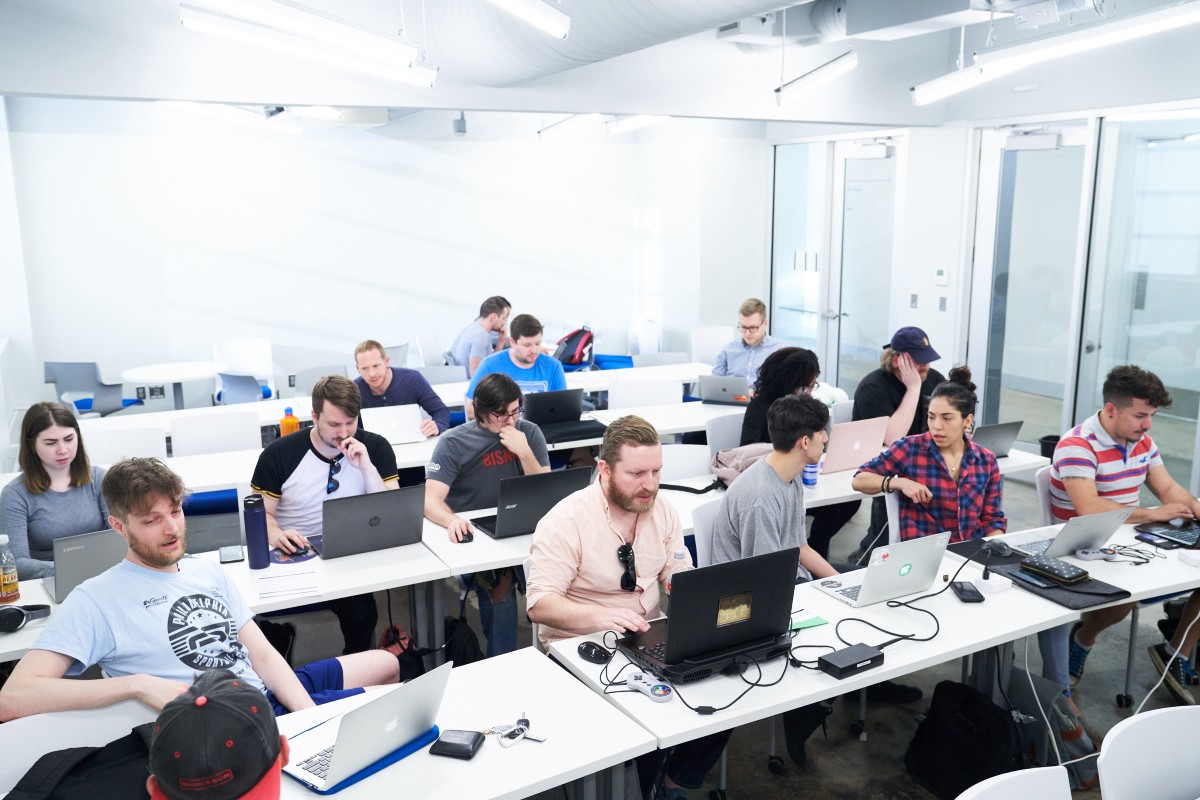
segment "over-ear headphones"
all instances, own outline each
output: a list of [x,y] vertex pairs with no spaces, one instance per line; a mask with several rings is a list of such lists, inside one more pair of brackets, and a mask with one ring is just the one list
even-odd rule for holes
[[0,633],[10,633],[19,630],[30,620],[48,617],[50,613],[50,606],[45,604],[40,605],[0,607]]

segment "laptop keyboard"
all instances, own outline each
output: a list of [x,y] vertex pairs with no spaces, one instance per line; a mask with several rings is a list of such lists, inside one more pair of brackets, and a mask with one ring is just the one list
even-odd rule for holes
[[1179,543],[1187,547],[1194,547],[1200,539],[1200,525],[1194,522],[1175,529],[1163,530],[1155,531],[1162,537]]
[[858,600],[861,584],[853,586],[839,589],[837,593],[851,600]]
[[638,648],[646,657],[663,663],[665,659],[665,654],[666,642],[661,642],[651,646],[639,645]]
[[1053,541],[1052,539],[1043,539],[1014,545],[1014,549],[1028,555],[1043,555]]
[[492,516],[482,517],[470,520],[472,525],[490,536],[495,537],[497,516]]
[[300,768],[315,775],[324,780],[328,771],[334,749],[334,745],[322,751],[300,763]]

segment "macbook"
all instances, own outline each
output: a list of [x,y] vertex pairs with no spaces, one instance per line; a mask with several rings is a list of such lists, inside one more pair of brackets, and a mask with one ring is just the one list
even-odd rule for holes
[[127,553],[127,541],[114,530],[108,530],[55,539],[53,543],[55,574],[43,579],[45,587],[55,603],[62,603],[70,592],[81,583],[104,572],[124,559]]
[[424,486],[419,485],[357,496],[329,499],[323,503],[322,534],[306,536],[310,546],[324,559],[336,558],[421,542],[423,524]]
[[879,455],[890,418],[886,417],[874,418],[837,424],[832,427],[824,458],[822,473],[827,474],[857,468]]
[[423,441],[427,438],[420,430],[422,419],[420,406],[415,403],[405,405],[361,409],[361,422],[364,429],[384,437],[393,445]]
[[501,479],[497,514],[470,520],[473,526],[494,538],[503,538],[531,534],[542,517],[560,501],[569,495],[588,486],[591,482],[592,468],[583,467]]
[[1052,558],[1060,558],[1073,554],[1076,550],[1103,547],[1108,540],[1125,521],[1134,509],[1122,508],[1096,514],[1076,516],[1068,521],[1056,534],[1053,527],[1037,529],[1007,536],[1002,539],[1016,551],[1027,556],[1042,555]]
[[366,777],[435,740],[438,734],[435,722],[453,664],[448,662],[434,670],[394,688],[376,693],[367,703],[288,738],[292,754],[284,772],[320,794],[334,793]]
[[949,531],[879,547],[872,551],[867,568],[815,581],[818,588],[837,599],[854,607],[861,607],[928,590],[933,584],[950,538]]
[[791,641],[788,632],[800,548],[788,549],[673,574],[669,619],[651,621],[649,631],[620,638],[616,644],[635,664],[669,681],[680,684],[700,680],[724,670],[749,664],[751,660],[763,661],[787,654]]
[[981,425],[976,428],[971,437],[973,443],[990,451],[998,458],[1006,457],[1009,453],[1023,424],[1023,421],[1010,422],[990,425]]
[[702,403],[744,406],[750,401],[748,380],[744,377],[716,376],[699,376],[699,390]]

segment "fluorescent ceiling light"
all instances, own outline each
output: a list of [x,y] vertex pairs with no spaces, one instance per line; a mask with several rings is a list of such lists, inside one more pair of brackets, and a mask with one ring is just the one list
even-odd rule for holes
[[605,123],[610,134],[617,134],[624,133],[664,122],[671,117],[664,115],[632,115],[609,120]]
[[567,38],[570,27],[570,17],[563,12],[549,5],[541,0],[489,0],[495,5],[516,16],[531,25],[556,38],[563,39]]
[[[994,69],[986,73],[980,66],[974,65],[955,71],[918,85],[911,89],[912,100],[916,106],[923,106],[972,88],[1007,73]],[[1013,67],[1009,72],[1016,71]]]
[[856,52],[852,49],[792,80],[782,84],[774,90],[777,104],[782,104],[785,100],[789,101],[798,97],[806,91],[829,82],[855,69],[858,64],[858,57]]
[[590,113],[583,114],[572,114],[539,130],[537,134],[540,140],[550,139],[583,126],[583,125],[599,118],[600,114]]
[[1183,140],[1186,143],[1191,143],[1200,142],[1200,133],[1192,134],[1184,137]]

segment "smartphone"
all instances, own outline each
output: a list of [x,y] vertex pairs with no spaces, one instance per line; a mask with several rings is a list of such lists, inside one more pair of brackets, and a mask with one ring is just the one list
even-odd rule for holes
[[964,581],[956,581],[951,583],[951,588],[961,601],[965,603],[979,603],[985,600],[984,596],[972,583]]
[[1015,570],[1006,574],[1011,578],[1037,587],[1046,589],[1051,588],[1056,588],[1057,585],[1048,580],[1026,572],[1018,570]]
[[1150,533],[1138,533],[1134,535],[1137,540],[1148,543],[1158,548],[1170,550],[1177,549],[1183,546],[1179,543],[1165,538],[1156,534]]
[[219,548],[219,559],[220,563],[232,563],[239,562],[244,560],[244,551],[242,545],[232,545]]

